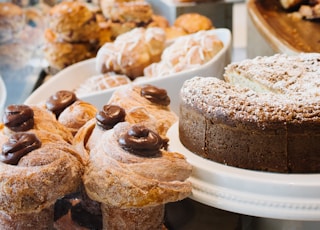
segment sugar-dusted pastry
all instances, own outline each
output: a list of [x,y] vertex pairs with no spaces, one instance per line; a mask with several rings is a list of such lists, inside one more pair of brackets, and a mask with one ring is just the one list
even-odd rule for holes
[[94,119],[92,119],[82,126],[76,134],[73,140],[73,144],[77,150],[81,155],[84,161],[87,162],[89,158],[90,151],[94,148],[101,139],[102,134],[106,131],[112,129],[117,123],[125,121],[126,113],[124,109],[116,105],[107,104],[103,106],[103,108],[99,111],[97,113]]
[[126,33],[119,35],[114,42],[107,43],[100,48],[96,57],[96,67],[99,72],[103,73],[110,72],[114,72],[127,75],[131,80],[143,75],[143,69],[147,66],[156,61],[159,61],[162,52],[165,47],[166,36],[163,29],[153,27],[151,28],[136,28]]
[[100,6],[104,16],[112,21],[115,21],[123,23],[124,22],[145,23],[145,24],[151,21],[152,19],[153,11],[151,6],[147,1],[141,0],[101,0],[100,2]]
[[57,199],[76,191],[80,185],[83,168],[81,161],[73,147],[59,136],[46,131],[36,130],[31,131],[14,133],[8,136],[0,134],[0,220],[0,229],[5,230],[14,230],[18,229],[29,230],[38,229],[40,230],[53,229],[54,215],[54,205]]
[[12,133],[27,131],[32,130],[39,130],[46,131],[58,135],[71,144],[73,138],[72,134],[69,129],[57,121],[55,115],[46,109],[40,106],[35,105],[13,104],[6,107],[4,113],[2,120],[4,125],[3,130],[0,130],[1,131],[8,135]]
[[108,73],[96,75],[90,77],[82,83],[75,90],[76,95],[80,96],[112,88],[123,85],[128,84],[132,82],[126,75],[113,73],[114,72],[108,72]]
[[167,143],[155,132],[142,125],[133,125],[126,122],[122,122],[117,124],[114,128],[104,133],[102,139],[98,144],[90,153],[90,158],[89,163],[85,170],[83,181],[88,196],[92,199],[101,202],[103,221],[103,229],[163,229],[164,207],[166,203],[173,202],[184,199],[191,194],[192,187],[190,182],[186,181],[192,172],[192,168],[183,155],[173,152],[168,152],[163,148]]
[[224,45],[222,41],[211,31],[207,31],[203,30],[196,33],[180,37],[174,40],[172,44],[165,48],[161,56],[161,62],[153,63],[144,69],[144,76],[151,77],[155,77],[166,76],[175,73],[196,68],[202,65],[210,60],[222,49]]
[[74,136],[82,126],[88,121],[95,117],[95,116],[98,111],[98,110],[95,106],[90,103],[80,100],[78,100],[66,108],[60,115],[58,119],[59,122],[65,126],[71,131]]
[[111,97],[108,103],[110,104],[117,105],[124,109],[126,113],[126,121],[133,124],[136,123],[144,123],[154,127],[161,136],[165,136],[168,130],[177,120],[177,116],[170,108],[170,99],[168,95],[166,90],[152,85],[147,84],[145,85],[130,85],[122,87],[115,91]]
[[198,13],[186,13],[181,15],[176,18],[173,24],[173,26],[182,28],[183,29],[188,33],[195,33],[202,30],[207,30],[214,29],[214,26],[210,18],[208,18],[208,17]]

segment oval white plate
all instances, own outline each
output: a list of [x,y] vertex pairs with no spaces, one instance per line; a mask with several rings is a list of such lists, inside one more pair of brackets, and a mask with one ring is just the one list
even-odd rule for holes
[[6,100],[7,94],[6,88],[3,80],[1,76],[0,77],[0,117],[1,117],[3,112]]
[[[216,35],[224,44],[224,47],[208,62],[198,68],[178,73],[164,77],[140,79],[136,84],[142,84],[149,83],[167,90],[171,100],[171,108],[177,113],[177,102],[178,93],[184,81],[195,76],[201,76],[205,77],[210,76],[221,78],[224,72],[224,67],[231,62],[231,31],[225,28],[221,28],[219,29],[215,29],[209,32]],[[98,74],[95,68],[95,58],[77,63],[64,69],[50,79],[42,85],[29,96],[25,102],[27,104],[36,104],[41,103],[58,90],[73,90],[88,78]],[[114,91],[117,87],[103,91],[95,92],[80,97],[80,98],[89,102],[100,108],[106,103]]]
[[167,134],[169,141],[169,150],[184,154],[193,167],[193,173],[190,179],[193,185],[192,199],[210,206],[229,211],[242,214],[267,218],[308,221],[320,220],[320,174],[287,174],[260,172],[232,167],[217,163],[203,158],[191,152],[182,145],[179,139],[178,128],[178,123],[175,123],[169,130]]

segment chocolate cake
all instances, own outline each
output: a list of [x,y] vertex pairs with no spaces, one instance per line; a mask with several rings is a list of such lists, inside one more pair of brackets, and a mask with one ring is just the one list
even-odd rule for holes
[[268,57],[259,57],[229,64],[225,70],[225,81],[212,77],[195,77],[186,81],[182,87],[180,97],[181,97],[179,125],[179,137],[184,146],[196,154],[213,161],[231,166],[247,169],[283,173],[320,173],[320,77],[320,54],[311,53],[294,56],[289,56],[282,54],[278,54]]

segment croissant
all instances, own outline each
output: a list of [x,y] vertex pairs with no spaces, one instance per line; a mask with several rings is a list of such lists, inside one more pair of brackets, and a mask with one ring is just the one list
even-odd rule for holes
[[89,197],[94,200],[101,202],[103,221],[103,229],[161,229],[163,226],[164,208],[164,204],[170,202],[174,202],[185,198],[191,194],[191,183],[186,180],[191,175],[192,167],[181,154],[164,150],[165,143],[161,137],[155,132],[140,124],[131,124],[127,122],[120,122],[111,129],[103,133],[102,140],[91,150],[88,164],[85,170],[83,180],[84,186]]
[[65,195],[76,191],[80,184],[83,171],[83,165],[79,156],[73,147],[58,135],[45,131],[33,130],[31,131],[14,133],[9,135],[0,134],[0,146],[2,150],[0,156],[0,229],[7,230],[14,230],[21,229],[25,230],[38,229],[52,229],[54,220],[54,202]]

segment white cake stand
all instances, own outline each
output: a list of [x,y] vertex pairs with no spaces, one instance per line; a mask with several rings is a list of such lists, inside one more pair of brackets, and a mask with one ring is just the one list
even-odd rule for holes
[[224,210],[251,216],[267,218],[273,218],[286,220],[305,221],[320,221],[320,174],[285,174],[261,172],[236,168],[213,162],[200,157],[189,151],[182,145],[179,139],[178,128],[178,122],[169,129],[167,135],[170,140],[169,145],[169,150],[179,152],[185,155],[188,161],[193,167],[193,173],[190,179],[193,185],[193,191],[190,198],[207,205]]

